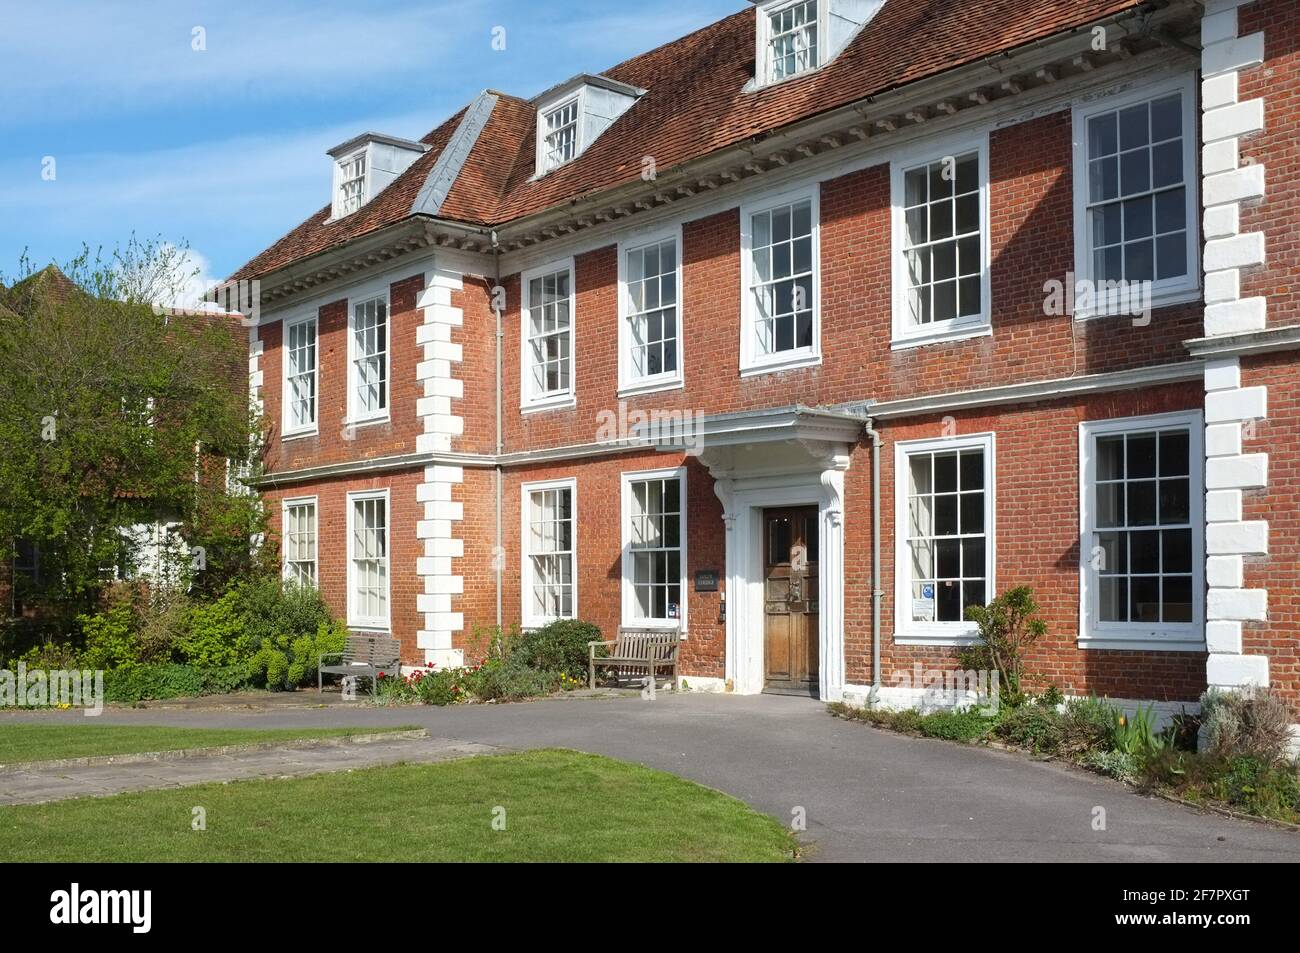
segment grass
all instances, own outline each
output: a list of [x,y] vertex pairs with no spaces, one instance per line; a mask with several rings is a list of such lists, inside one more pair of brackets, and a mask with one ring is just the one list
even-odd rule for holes
[[57,759],[115,755],[230,745],[341,737],[401,729],[379,728],[270,729],[198,729],[174,727],[104,725],[80,722],[76,724],[47,725],[9,722],[0,727],[0,765]]
[[[0,855],[8,861],[77,862],[377,861],[672,862],[771,862],[792,860],[795,841],[776,821],[719,792],[641,766],[568,750],[544,750],[519,754],[478,757],[432,765],[402,765],[289,780],[258,780],[0,808]],[[205,808],[207,830],[191,831],[192,809]],[[494,829],[494,819],[504,816],[505,830]]]

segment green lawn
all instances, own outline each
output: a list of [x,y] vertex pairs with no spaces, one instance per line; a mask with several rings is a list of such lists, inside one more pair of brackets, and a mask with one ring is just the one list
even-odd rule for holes
[[0,722],[0,764],[172,750],[242,744],[276,742],[367,734],[400,729],[382,728],[275,729],[197,729],[178,727],[104,725],[86,722],[79,719],[77,723],[52,725],[8,722]]
[[[795,843],[777,822],[730,797],[668,774],[598,756],[563,750],[546,750],[519,754],[475,757],[433,765],[405,765],[287,780],[262,780],[136,793],[0,809],[0,856],[9,861],[105,862],[160,861],[657,861],[746,862],[791,860]],[[205,808],[207,830],[191,830],[192,809]],[[500,808],[504,808],[505,830],[493,829]]]

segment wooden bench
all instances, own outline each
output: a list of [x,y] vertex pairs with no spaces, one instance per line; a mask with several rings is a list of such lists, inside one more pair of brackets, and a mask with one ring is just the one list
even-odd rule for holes
[[[344,650],[340,653],[329,653],[318,656],[318,692],[323,692],[323,674],[369,677],[374,684],[381,672],[387,677],[396,677],[400,671],[400,643],[395,638],[385,635],[351,633],[346,640]],[[326,658],[340,658],[339,664],[329,665],[323,664]]]
[[[650,692],[654,693],[657,672],[667,669],[671,670],[674,686],[677,676],[680,635],[678,630],[620,628],[617,639],[612,641],[594,641],[589,643],[589,687],[595,689],[595,675],[597,666],[617,668],[619,676],[644,673],[648,676]],[[597,657],[596,652],[602,646],[609,650],[605,656]]]

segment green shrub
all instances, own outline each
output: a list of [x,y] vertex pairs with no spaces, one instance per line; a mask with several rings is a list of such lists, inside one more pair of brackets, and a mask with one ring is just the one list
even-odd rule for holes
[[170,662],[178,654],[180,645],[187,637],[190,630],[190,624],[195,607],[187,594],[178,589],[152,593],[143,603],[137,614],[137,641],[139,661],[145,664],[162,664]]
[[1101,773],[1121,781],[1130,782],[1137,780],[1140,770],[1139,761],[1130,754],[1118,751],[1093,749],[1083,756],[1082,763],[1086,766]]
[[250,684],[249,671],[247,665],[233,665],[231,666],[207,668],[203,670],[204,683],[203,688],[203,694],[226,694],[248,688]]
[[1092,696],[1088,698],[1071,699],[1066,705],[1063,715],[1064,747],[1074,753],[1089,751],[1109,752],[1113,747],[1113,740],[1117,717],[1117,710],[1107,701]]
[[971,709],[964,711],[939,711],[923,717],[920,724],[920,732],[929,737],[965,742],[981,739],[987,736],[993,727],[993,720]]
[[1282,761],[1288,749],[1291,718],[1285,703],[1275,695],[1263,689],[1232,692],[1208,691],[1202,696],[1202,722],[1207,752],[1224,759],[1243,756],[1271,765]]
[[104,684],[105,700],[110,702],[129,703],[145,700],[198,696],[203,693],[204,679],[200,669],[190,666],[166,664],[162,665],[142,665],[105,671]]
[[958,653],[962,666],[967,669],[996,670],[999,676],[1002,701],[1014,707],[1023,702],[1022,680],[1025,655],[1029,647],[1046,633],[1046,622],[1036,617],[1039,607],[1030,587],[1022,586],[1008,590],[986,606],[968,605],[965,618],[977,624],[979,641]]
[[588,671],[588,642],[602,640],[601,630],[593,624],[576,620],[557,620],[537,629],[528,631],[519,636],[509,648],[509,660],[538,671],[561,672],[576,677]]
[[1300,806],[1300,779],[1293,765],[1278,766],[1250,756],[1240,756],[1228,760],[1224,771],[1210,786],[1211,796],[1260,816],[1293,821]]
[[268,643],[282,652],[289,647],[283,640],[316,633],[321,625],[331,624],[333,620],[329,610],[317,589],[283,582],[277,578],[270,577],[243,584],[232,590],[250,652],[256,652]]
[[921,728],[923,717],[919,711],[910,708],[889,713],[889,726],[899,732],[919,732]]
[[1157,731],[1154,703],[1145,707],[1138,705],[1132,717],[1117,709],[1114,729],[1112,735],[1112,744],[1115,749],[1139,758],[1151,756],[1172,748],[1172,744],[1168,736]]
[[1054,708],[1059,706],[1065,702],[1065,698],[1061,689],[1053,683],[1049,685],[1042,693],[1034,698],[1035,702],[1041,706]]
[[49,670],[71,670],[79,668],[79,655],[69,643],[49,641],[34,645],[21,655],[9,661],[6,666],[12,671],[20,661],[25,664],[28,670],[40,669]]
[[1027,748],[1036,753],[1054,753],[1061,747],[1065,737],[1064,718],[1054,710],[1032,705],[1026,705],[1013,709],[1005,709],[996,729],[997,734],[1011,744]]
[[246,686],[248,682],[248,671],[243,665],[203,669],[195,666],[172,664],[146,664],[104,671],[104,693],[106,702],[127,703],[232,692]]
[[507,664],[485,665],[478,671],[478,682],[474,690],[475,696],[484,701],[500,700],[510,701],[554,693],[561,687],[561,672],[540,671],[520,664]]
[[177,647],[181,661],[200,667],[219,667],[247,662],[253,652],[247,633],[238,591],[231,591],[213,602],[193,607],[190,614],[188,630],[179,641]]
[[131,666],[139,662],[135,635],[135,621],[133,607],[127,599],[119,599],[103,610],[92,615],[79,615],[78,620],[84,642],[84,647],[79,662],[84,668],[105,670]]
[[290,653],[291,659],[287,674],[287,681],[290,686],[300,686],[314,681],[319,665],[319,658],[323,655],[333,655],[343,650],[348,632],[346,625],[340,622],[321,624],[314,634],[299,636],[290,642]]

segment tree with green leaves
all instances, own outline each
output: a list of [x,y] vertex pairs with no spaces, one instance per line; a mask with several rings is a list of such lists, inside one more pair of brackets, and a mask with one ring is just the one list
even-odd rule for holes
[[131,527],[174,523],[183,543],[185,583],[203,591],[218,590],[254,570],[260,557],[249,541],[262,530],[259,500],[227,479],[232,460],[239,467],[253,457],[259,423],[249,405],[246,372],[246,332],[236,315],[178,311],[169,307],[194,276],[183,271],[188,254],[172,245],[134,240],[106,258],[86,251],[63,267],[34,270],[23,260],[18,281],[0,292],[0,546],[21,541],[40,550],[42,616],[51,627],[65,627],[76,614],[93,606],[103,586],[133,562]]

